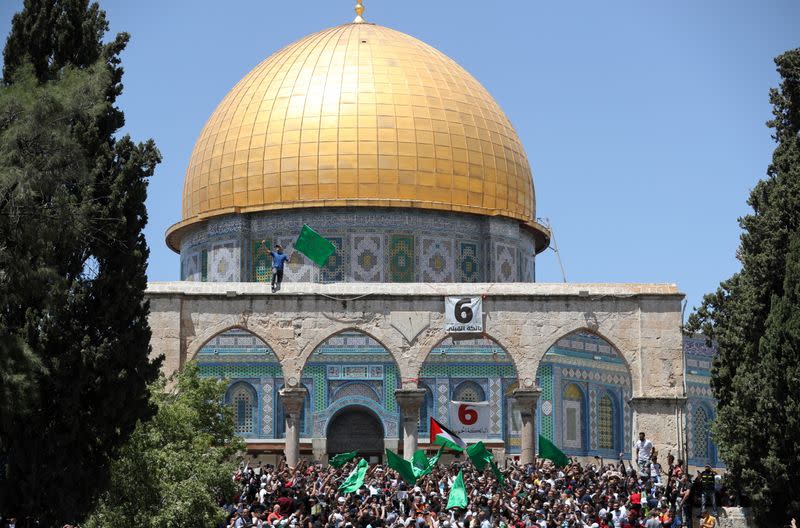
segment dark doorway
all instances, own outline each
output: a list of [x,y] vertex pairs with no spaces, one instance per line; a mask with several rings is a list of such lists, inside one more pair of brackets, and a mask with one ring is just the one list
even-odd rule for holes
[[336,454],[358,450],[359,454],[370,461],[382,461],[384,450],[384,438],[383,429],[380,419],[371,411],[361,406],[350,406],[339,411],[330,421],[327,432],[327,451],[330,457]]

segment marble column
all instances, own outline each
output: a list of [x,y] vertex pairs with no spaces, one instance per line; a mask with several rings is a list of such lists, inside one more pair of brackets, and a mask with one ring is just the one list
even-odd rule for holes
[[523,464],[534,463],[536,456],[536,436],[535,417],[536,407],[541,390],[539,389],[515,389],[512,394],[515,401],[515,404],[521,413],[522,426],[521,437],[521,453],[520,462]]
[[308,392],[306,388],[302,387],[280,389],[280,395],[284,406],[285,426],[285,450],[286,462],[289,467],[293,467],[297,464],[299,457],[300,423],[301,412]]
[[424,400],[425,390],[416,388],[410,388],[406,389],[396,389],[395,396],[401,411],[401,419],[403,434],[403,440],[404,458],[410,460],[417,449],[418,437],[419,413],[420,408]]

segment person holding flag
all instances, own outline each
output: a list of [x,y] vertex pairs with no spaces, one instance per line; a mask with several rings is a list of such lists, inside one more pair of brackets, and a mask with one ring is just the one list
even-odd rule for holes
[[[283,253],[283,248],[280,244],[276,244],[273,249],[268,249],[273,262],[271,266],[272,270],[271,287],[273,293],[277,292],[280,289],[283,277],[284,267],[289,258],[286,254]],[[266,248],[267,247],[266,240],[262,240],[261,245]]]

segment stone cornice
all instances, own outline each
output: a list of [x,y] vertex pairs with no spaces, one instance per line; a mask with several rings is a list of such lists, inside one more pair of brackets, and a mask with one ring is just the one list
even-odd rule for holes
[[431,297],[454,296],[522,297],[537,298],[572,297],[577,299],[628,298],[652,297],[682,299],[684,295],[675,284],[597,283],[340,283],[328,284],[306,283],[284,283],[279,294],[273,294],[268,283],[175,282],[149,282],[146,293],[150,297],[196,296],[205,297],[225,297],[229,298],[262,296],[287,298],[307,296],[331,296],[337,299],[369,296],[384,297]]

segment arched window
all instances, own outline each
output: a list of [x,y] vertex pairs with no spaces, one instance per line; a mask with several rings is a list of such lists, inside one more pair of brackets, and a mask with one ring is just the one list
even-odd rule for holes
[[598,427],[599,449],[613,450],[615,445],[614,430],[614,408],[612,400],[608,394],[604,394],[599,401],[599,422]]
[[464,381],[457,386],[453,394],[453,401],[472,402],[480,402],[486,400],[485,393],[484,391],[478,383],[471,381]]
[[707,412],[702,405],[698,404],[695,407],[692,418],[692,433],[693,440],[691,452],[691,457],[703,462],[709,461],[710,443],[710,426]]
[[235,426],[235,432],[241,434],[255,434],[255,426],[254,417],[256,413],[257,397],[255,391],[252,386],[244,382],[236,382],[229,388],[227,398],[227,403],[233,407]]
[[570,449],[577,450],[582,449],[583,427],[582,429],[583,415],[582,409],[583,403],[583,392],[576,384],[572,383],[564,387],[563,396],[563,420],[562,435],[564,447]]

